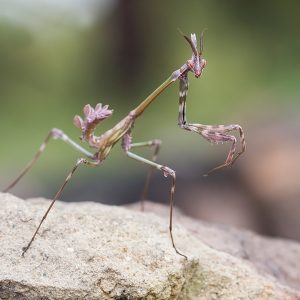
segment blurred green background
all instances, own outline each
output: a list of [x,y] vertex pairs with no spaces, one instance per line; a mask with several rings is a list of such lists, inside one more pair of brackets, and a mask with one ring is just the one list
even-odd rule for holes
[[[136,123],[133,133],[134,142],[159,138],[164,142],[158,160],[177,171],[178,180],[176,200],[178,205],[193,216],[209,220],[243,226],[263,233],[300,239],[299,225],[299,141],[300,17],[300,3],[296,1],[194,1],[62,0],[27,1],[5,0],[0,2],[0,124],[1,128],[0,177],[2,187],[9,183],[33,155],[51,128],[58,127],[77,141],[80,133],[72,121],[75,114],[82,114],[83,105],[101,102],[114,109],[114,115],[99,127],[99,134],[112,126],[123,117],[191,56],[190,48],[178,32],[177,27],[186,33],[200,33],[205,27],[204,56],[208,63],[200,80],[190,76],[187,117],[189,121],[206,124],[241,124],[245,130],[248,144],[247,153],[239,159],[233,169],[223,171],[204,180],[201,174],[225,160],[230,145],[212,146],[199,136],[181,130],[177,125],[178,103],[178,84],[174,85],[158,98]],[[81,168],[61,197],[65,200],[91,200],[114,204],[137,201],[142,190],[146,167],[126,158],[118,144],[101,168]],[[51,141],[41,159],[13,192],[24,197],[43,196],[51,198],[79,156],[72,148],[60,141]],[[167,203],[168,186],[163,176],[157,172],[154,177],[149,195],[150,199]],[[150,157],[150,150],[138,152],[146,157]]]

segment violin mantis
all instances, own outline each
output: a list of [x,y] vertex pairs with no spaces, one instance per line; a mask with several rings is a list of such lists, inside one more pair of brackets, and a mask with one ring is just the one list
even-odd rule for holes
[[[81,166],[97,167],[103,163],[116,143],[121,141],[121,146],[127,156],[150,167],[146,181],[144,191],[144,198],[147,192],[151,171],[154,169],[161,171],[164,176],[171,178],[171,184],[169,198],[170,205],[169,228],[169,232],[173,247],[178,254],[186,258],[188,257],[181,253],[177,248],[175,244],[172,231],[173,217],[172,218],[176,178],[175,171],[169,167],[156,162],[158,152],[161,142],[155,139],[150,141],[134,143],[132,141],[132,130],[136,121],[156,98],[171,85],[178,80],[180,89],[179,94],[179,108],[178,125],[185,130],[195,132],[199,134],[212,143],[219,143],[230,142],[231,146],[227,158],[223,164],[211,170],[208,174],[213,171],[232,165],[235,161],[246,149],[245,137],[241,126],[237,125],[206,125],[195,123],[188,123],[186,117],[186,100],[188,89],[188,73],[191,72],[196,78],[200,77],[206,65],[206,60],[202,57],[203,47],[203,31],[200,37],[200,47],[199,52],[197,46],[197,39],[195,34],[191,34],[190,38],[184,34],[183,36],[190,46],[192,50],[192,57],[184,63],[181,68],[175,71],[156,89],[144,100],[125,117],[112,128],[108,130],[98,137],[94,133],[96,126],[107,118],[111,116],[113,112],[107,105],[97,104],[95,108],[88,104],[83,107],[84,119],[77,115],[74,118],[74,123],[82,132],[80,139],[88,144],[91,148],[95,149],[94,153],[87,150],[67,136],[62,130],[54,128],[50,131],[32,160],[26,166],[19,175],[3,192],[7,192],[16,185],[19,181],[30,169],[44,151],[48,142],[52,139],[58,139],[67,143],[80,152],[83,157],[79,158],[59,189],[58,190],[27,245],[22,248],[22,257],[28,251],[46,217],[56,201],[60,196],[63,190],[74,174],[77,169]],[[146,159],[132,152],[135,148],[148,147],[154,148],[153,160]],[[238,131],[240,136],[241,148],[240,152],[236,153],[237,138],[229,133],[233,131]]]

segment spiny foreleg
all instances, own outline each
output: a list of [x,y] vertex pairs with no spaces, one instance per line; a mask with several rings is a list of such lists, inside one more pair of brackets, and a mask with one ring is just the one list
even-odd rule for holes
[[[231,143],[231,146],[225,162],[219,166],[215,167],[206,174],[207,175],[217,170],[219,170],[225,167],[231,167],[236,160],[241,154],[245,152],[246,148],[245,136],[242,128],[240,125],[234,124],[226,126],[222,125],[214,125],[192,124],[185,124],[185,129],[195,132],[199,134],[205,138],[205,139],[214,144],[225,143]],[[240,136],[241,149],[236,155],[236,151],[237,140],[234,135],[228,133],[234,131],[238,131]]]
[[187,124],[186,117],[186,99],[188,92],[188,88],[189,84],[188,83],[188,79],[187,74],[185,74],[181,76],[179,82],[179,107],[178,124],[181,128],[189,130],[186,128],[185,127],[186,122]]
[[[239,156],[244,152],[245,152],[246,146],[245,138],[243,130],[240,125],[234,124],[226,126],[222,125],[207,125],[199,124],[187,123],[186,116],[186,99],[188,91],[188,79],[187,74],[180,77],[179,105],[178,125],[182,128],[188,131],[192,131],[197,133],[201,135],[205,138],[210,142],[214,144],[231,142],[232,144],[227,157],[224,163],[218,167],[214,168],[205,175],[207,175],[212,172],[232,165]],[[235,136],[227,134],[232,131],[238,131],[240,136],[241,150],[235,155],[236,151],[236,147],[237,141]]]

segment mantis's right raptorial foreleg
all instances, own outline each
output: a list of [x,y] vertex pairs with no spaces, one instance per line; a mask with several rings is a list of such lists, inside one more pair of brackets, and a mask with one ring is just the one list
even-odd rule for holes
[[[245,138],[243,130],[241,126],[237,124],[227,125],[206,125],[194,123],[188,123],[186,117],[186,99],[188,91],[188,79],[187,74],[183,74],[179,79],[180,83],[179,100],[179,108],[178,125],[182,128],[188,131],[196,132],[212,143],[218,144],[219,143],[226,143],[231,142],[231,146],[227,157],[224,163],[210,170],[206,175],[223,168],[232,166],[236,159],[245,151],[246,147]],[[236,147],[237,141],[235,136],[228,133],[232,131],[238,131],[240,136],[241,150],[235,155],[236,151]]]

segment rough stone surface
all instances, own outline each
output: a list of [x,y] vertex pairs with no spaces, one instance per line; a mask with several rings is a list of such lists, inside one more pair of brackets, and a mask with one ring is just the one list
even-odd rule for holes
[[[300,245],[294,242],[262,238],[252,233],[235,229],[202,223],[183,216],[179,213],[175,214],[174,236],[178,248],[188,256],[188,261],[176,254],[172,247],[168,231],[168,220],[164,215],[168,210],[161,206],[147,203],[148,212],[144,213],[123,207],[107,206],[89,202],[67,204],[58,201],[43,225],[40,233],[25,257],[21,257],[21,248],[27,243],[49,203],[46,199],[21,200],[9,194],[0,194],[0,299],[281,299],[300,299]],[[158,210],[162,217],[148,210]]]

